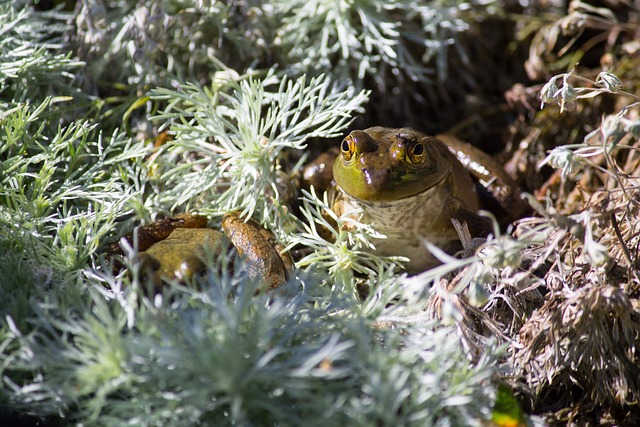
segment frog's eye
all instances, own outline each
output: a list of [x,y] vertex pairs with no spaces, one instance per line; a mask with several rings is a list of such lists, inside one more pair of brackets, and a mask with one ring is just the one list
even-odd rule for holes
[[408,146],[407,153],[407,158],[412,165],[417,166],[421,165],[425,162],[426,158],[426,148],[424,142],[416,141],[418,142],[413,142]]
[[350,161],[352,158],[355,152],[355,143],[353,139],[349,136],[347,136],[342,142],[340,146],[341,152],[343,157],[346,161]]

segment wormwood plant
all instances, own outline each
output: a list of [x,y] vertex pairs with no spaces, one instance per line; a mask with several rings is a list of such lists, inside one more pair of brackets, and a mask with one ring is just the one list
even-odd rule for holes
[[[37,106],[22,105],[7,112],[0,124],[0,193],[0,227],[4,236],[3,242],[14,250],[25,252],[30,260],[58,274],[71,274],[80,280],[80,272],[94,257],[99,246],[111,231],[116,218],[132,211],[128,204],[135,190],[134,182],[121,180],[121,175],[136,174],[135,161],[146,153],[146,149],[120,134],[105,138],[93,131],[94,126],[86,122],[75,122],[65,127],[60,127],[50,136],[46,109],[53,106],[50,97]],[[122,166],[131,161],[132,165]]]
[[[417,82],[434,76],[434,67],[441,76],[446,72],[447,46],[453,46],[455,37],[469,26],[460,15],[474,6],[474,2],[441,2],[437,5],[411,0],[404,0],[381,3],[369,0],[330,0],[294,1],[267,0],[250,2],[198,1],[132,2],[98,0],[84,3],[79,12],[77,41],[86,59],[94,59],[92,67],[117,60],[118,68],[100,71],[111,74],[116,82],[128,78],[130,84],[157,83],[172,75],[205,78],[207,73],[215,70],[217,63],[222,62],[241,72],[250,69],[264,69],[268,62],[277,62],[290,73],[318,74],[329,71],[337,77],[362,80],[365,76],[382,76],[393,71]],[[429,62],[435,57],[436,66]]]
[[[91,0],[79,7],[71,38],[80,58],[87,63],[82,79],[84,91],[103,97],[109,111],[131,102],[156,86],[172,88],[185,81],[206,85],[223,64],[240,74],[269,70],[277,64],[278,72],[296,78],[304,74],[312,78],[328,73],[337,81],[349,81],[358,88],[375,89],[375,115],[418,123],[425,119],[411,110],[410,104],[433,98],[432,82],[445,79],[448,74],[449,57],[453,55],[467,66],[468,60],[464,48],[456,41],[476,17],[494,14],[498,8],[493,3],[448,1],[440,2],[405,0],[382,3],[370,0],[256,1],[151,1]],[[470,82],[475,79],[464,66],[455,70]]]
[[276,13],[283,17],[283,24],[278,30],[278,39],[287,49],[292,66],[308,70],[331,70],[334,75],[362,79],[366,76],[374,76],[378,82],[389,81],[384,77],[387,72],[393,71],[399,81],[406,78],[416,81],[424,81],[433,77],[434,71],[428,60],[437,55],[437,70],[443,78],[447,68],[447,45],[453,45],[452,37],[467,28],[467,23],[458,17],[461,11],[470,7],[469,3],[443,2],[438,7],[415,1],[392,1],[383,3],[367,0],[340,1],[330,0],[295,1],[274,1]]
[[59,91],[70,91],[69,83],[72,77],[71,71],[76,69],[81,65],[80,61],[71,58],[70,54],[62,51],[62,38],[67,28],[65,14],[52,12],[46,13],[35,13],[31,7],[26,6],[27,1],[0,1],[0,101],[27,101],[44,97],[51,85]]
[[[637,246],[638,242],[637,176],[639,172],[637,98],[586,131],[583,144],[555,148],[543,163],[562,168],[561,178],[573,197],[530,200],[537,217],[525,218],[505,233],[496,228],[489,240],[465,238],[466,258],[450,257],[431,247],[444,265],[414,277],[402,276],[397,267],[403,260],[372,255],[370,237],[381,238],[371,226],[331,213],[331,195],[294,191],[291,184],[314,144],[343,134],[357,113],[394,111],[390,119],[406,125],[411,117],[387,94],[399,91],[402,103],[425,92],[432,78],[446,74],[447,45],[465,57],[455,39],[467,26],[463,19],[473,3],[347,0],[207,2],[203,1],[84,1],[71,22],[61,13],[36,14],[26,3],[0,4],[0,373],[0,414],[8,409],[83,425],[484,425],[491,416],[496,375],[516,385],[535,410],[548,411],[549,396],[567,396],[551,403],[569,406],[576,412],[598,405],[621,406],[638,398]],[[288,283],[274,293],[255,293],[260,286],[230,264],[232,253],[208,261],[208,274],[187,284],[172,284],[152,295],[140,274],[135,247],[124,245],[126,272],[115,274],[104,265],[104,248],[135,226],[162,215],[189,210],[205,213],[215,228],[222,213],[235,209],[271,228],[297,256],[297,266]],[[564,115],[579,107],[575,101],[604,93],[628,95],[612,70],[590,79],[571,71],[554,77],[542,90],[543,103],[557,102]],[[170,138],[162,147],[153,147],[150,140],[159,134]],[[84,64],[62,50],[68,40]],[[100,121],[80,110],[100,111]],[[581,186],[569,187],[579,177]]]
[[[453,329],[432,324],[419,308],[391,303],[402,298],[391,261],[357,255],[372,231],[363,226],[331,243],[322,238],[314,224],[321,221],[327,203],[308,192],[302,210],[310,225],[306,228],[288,212],[277,179],[295,171],[301,149],[313,138],[326,138],[342,131],[366,99],[366,93],[334,84],[328,77],[289,79],[267,74],[261,77],[236,76],[232,79],[215,79],[211,88],[187,83],[178,90],[159,90],[154,93],[168,106],[155,119],[166,122],[175,139],[155,153],[142,141],[134,141],[117,132],[106,138],[92,122],[74,121],[62,127],[52,126],[64,102],[50,98],[37,105],[21,105],[6,114],[0,122],[1,137],[0,276],[1,315],[0,320],[0,408],[90,425],[240,425],[334,423],[340,425],[452,424],[479,425],[490,416],[496,348],[492,346],[470,365]],[[192,286],[171,285],[155,296],[147,293],[148,284],[141,280],[133,248],[125,247],[128,273],[115,276],[103,267],[102,247],[121,232],[116,222],[134,212],[146,219],[155,208],[169,210],[187,207],[215,215],[230,207],[272,224],[293,245],[308,245],[309,254],[287,285],[276,293],[256,295],[257,285],[242,272],[228,269],[229,255],[210,261],[210,273]],[[350,268],[361,271],[372,290],[364,303],[355,298],[356,276],[343,273]],[[263,196],[252,199],[257,187]],[[404,324],[402,331],[388,326]]]
[[160,180],[166,185],[165,195],[180,205],[198,200],[207,203],[206,212],[217,213],[240,209],[244,216],[257,218],[262,222],[282,222],[283,193],[284,180],[294,175],[295,169],[287,170],[286,155],[299,157],[309,138],[326,138],[338,136],[351,121],[352,113],[359,110],[367,98],[366,92],[349,87],[342,90],[325,76],[307,80],[305,76],[295,80],[279,79],[270,71],[261,82],[254,79],[214,79],[211,87],[203,88],[190,84],[181,87],[179,91],[160,89],[152,92],[155,99],[168,101],[167,109],[154,120],[162,120],[175,139],[167,144],[168,162],[181,165],[164,171]]

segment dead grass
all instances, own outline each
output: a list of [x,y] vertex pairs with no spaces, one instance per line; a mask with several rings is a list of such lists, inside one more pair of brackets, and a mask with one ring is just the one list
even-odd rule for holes
[[[567,69],[566,55],[582,61],[574,73],[586,79],[579,84],[590,90],[600,71],[612,71],[622,81],[625,94],[606,94],[565,105],[564,112],[552,105],[539,110],[541,84],[515,85],[504,94],[509,108],[515,116],[505,135],[505,167],[537,201],[536,213],[515,223],[513,236],[521,240],[536,234],[545,238],[533,242],[520,253],[522,261],[517,268],[505,267],[485,286],[490,298],[480,309],[470,303],[467,294],[453,296],[452,301],[460,313],[458,325],[470,348],[477,354],[486,337],[496,337],[506,345],[508,357],[504,379],[516,389],[522,405],[530,412],[543,415],[548,423],[560,425],[638,425],[640,418],[640,226],[640,114],[637,102],[640,91],[640,59],[638,18],[623,5],[611,7],[619,23],[605,24],[604,10],[587,12],[586,20],[579,19],[577,2],[572,2],[573,12],[562,20],[540,27],[534,38],[525,68],[533,80],[546,79]],[[582,144],[594,154],[583,159],[571,170],[554,169],[543,162],[551,149],[569,144]],[[465,269],[440,281],[443,289],[453,290],[465,274]],[[436,316],[442,316],[443,296],[434,293],[428,309]],[[617,117],[629,124],[626,128],[606,129],[610,117]]]

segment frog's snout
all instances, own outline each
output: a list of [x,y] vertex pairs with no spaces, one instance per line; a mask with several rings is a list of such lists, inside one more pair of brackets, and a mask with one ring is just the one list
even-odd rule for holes
[[389,179],[392,172],[392,168],[384,168],[380,169],[368,167],[362,167],[361,170],[365,180],[368,185],[374,188],[381,188],[385,187]]

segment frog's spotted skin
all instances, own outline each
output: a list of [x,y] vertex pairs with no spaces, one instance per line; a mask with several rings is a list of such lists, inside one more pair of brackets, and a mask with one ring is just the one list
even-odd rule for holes
[[394,129],[376,127],[353,132],[341,143],[341,154],[336,160],[333,167],[334,178],[343,195],[333,207],[341,214],[358,208],[363,212],[361,221],[372,225],[376,231],[386,235],[386,239],[375,240],[376,251],[383,255],[405,256],[410,260],[406,267],[409,272],[419,272],[437,265],[438,261],[426,248],[423,243],[425,239],[451,253],[461,247],[458,236],[451,219],[462,218],[466,221],[475,218],[479,204],[474,185],[468,173],[444,144],[437,139],[408,128]]

